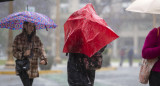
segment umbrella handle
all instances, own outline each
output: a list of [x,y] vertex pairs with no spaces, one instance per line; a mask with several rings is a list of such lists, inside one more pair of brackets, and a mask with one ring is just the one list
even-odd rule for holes
[[27,12],[28,10],[28,3],[27,5]]
[[46,31],[48,31],[48,29],[45,24]]

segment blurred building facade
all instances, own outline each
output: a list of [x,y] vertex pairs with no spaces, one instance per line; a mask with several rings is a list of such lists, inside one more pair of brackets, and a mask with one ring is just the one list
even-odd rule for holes
[[[88,3],[92,3],[98,15],[105,19],[105,20],[110,27],[120,36],[120,38],[112,42],[111,45],[110,45],[113,52],[112,51],[112,56],[116,58],[117,57],[119,57],[119,52],[121,48],[126,48],[126,50],[132,48],[134,49],[134,54],[140,58],[141,56],[141,52],[145,38],[150,30],[153,28],[152,25],[152,15],[148,14],[146,14],[134,13],[125,11],[125,9],[134,1],[132,0],[62,0],[61,3],[61,18],[62,26],[64,26],[63,25],[67,19],[72,13],[86,5]],[[65,39],[64,38],[63,31],[63,27],[62,28],[61,26],[62,33],[61,38]],[[63,47],[60,48],[63,49]]]
[[[141,56],[141,49],[142,49],[145,38],[149,31],[153,28],[152,25],[152,15],[148,14],[146,14],[134,13],[125,11],[126,8],[131,4],[133,0],[60,0],[60,25],[58,25],[60,28],[60,39],[61,37],[60,47],[61,57],[65,57],[65,54],[62,52],[64,43],[64,35],[63,26],[68,17],[74,12],[79,9],[86,5],[88,3],[92,3],[98,15],[102,17],[107,23],[120,37],[120,38],[112,42],[112,43],[107,47],[112,49],[112,56],[116,58],[117,57],[119,57],[119,52],[120,48],[127,48],[125,49],[133,48],[134,50],[134,54]],[[27,4],[30,6],[35,7],[35,11],[46,15],[50,17],[54,20],[56,19],[56,0],[14,0],[14,12],[23,11],[26,9]],[[55,55],[56,48],[55,40],[56,36],[54,30],[49,32],[45,31],[38,31],[38,33],[44,44],[47,49],[50,50],[49,48],[51,48],[53,56]],[[0,18],[4,17],[9,14],[8,13],[8,6],[7,2],[2,3],[4,4],[0,3]],[[1,39],[1,40],[5,40],[0,42],[2,46],[8,41],[4,39],[8,38],[6,36],[2,38]],[[21,31],[14,31],[14,36],[20,32]],[[53,47],[48,46],[48,48],[47,45],[51,45]],[[4,33],[7,30],[3,30]]]

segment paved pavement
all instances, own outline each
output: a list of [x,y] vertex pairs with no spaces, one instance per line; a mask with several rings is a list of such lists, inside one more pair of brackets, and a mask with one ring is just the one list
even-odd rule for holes
[[121,67],[116,70],[114,71],[103,71],[97,72],[96,77],[95,83],[96,81],[96,83],[100,83],[102,85],[96,85],[99,86],[149,86],[147,85],[143,85],[139,83],[138,75],[139,73],[139,67]]
[[[17,77],[16,75],[12,73],[16,70],[14,69],[7,69],[3,66],[0,66],[0,72],[4,72],[4,74],[0,74],[0,86],[23,86],[21,81],[18,75]],[[54,80],[49,80],[46,78],[41,77],[41,74],[39,78],[35,78],[34,81],[33,86],[59,86],[58,83],[53,81]],[[59,70],[61,67],[58,66],[56,67],[53,66],[54,70],[55,71]],[[56,72],[56,74],[63,73],[61,72]],[[46,72],[42,74],[43,77],[43,74],[48,74]],[[49,74],[51,74],[50,72]]]
[[[112,67],[117,67],[117,69],[115,70],[101,70],[96,72],[95,86],[149,86],[147,85],[143,85],[138,82],[138,80],[139,68],[138,63],[134,63],[133,67],[129,67],[128,64],[129,63],[124,63],[123,67],[119,67],[119,63],[111,63]],[[67,82],[67,78],[66,65],[57,65],[56,67],[54,66],[53,65],[52,70],[61,70],[64,72],[62,73],[46,74],[41,74],[40,77],[35,79],[33,85],[34,86],[68,86]],[[22,86],[22,84],[18,76],[14,75],[0,75],[0,81],[1,85],[0,86]],[[0,67],[0,69],[2,68],[4,67]]]
[[[0,84],[1,82],[0,86],[23,86],[19,77],[14,75],[0,75]],[[53,81],[50,81],[41,77],[39,78],[35,78],[33,85],[34,86],[60,86],[58,84]]]

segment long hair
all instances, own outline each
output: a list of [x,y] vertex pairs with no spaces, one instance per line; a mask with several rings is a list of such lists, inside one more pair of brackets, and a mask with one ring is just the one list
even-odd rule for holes
[[25,21],[23,24],[22,34],[23,32],[23,34],[27,34],[26,28],[24,28],[25,23],[27,26],[29,22]]
[[[31,41],[34,37],[36,34],[36,27],[34,23],[34,29],[32,33],[30,34],[27,33],[26,28],[23,28],[23,32],[22,33],[27,35],[28,41],[28,42],[32,42]],[[26,21],[22,24],[28,24],[30,22],[26,22]]]
[[36,34],[36,27],[34,23],[34,28],[33,32],[29,35],[30,34],[27,34],[28,40],[28,42],[32,42],[31,41],[34,37]]

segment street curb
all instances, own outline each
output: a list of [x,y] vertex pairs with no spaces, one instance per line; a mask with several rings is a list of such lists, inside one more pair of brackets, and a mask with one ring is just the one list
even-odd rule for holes
[[100,69],[96,71],[110,71],[117,70],[117,67],[103,67]]
[[[63,73],[63,71],[59,70],[42,70],[38,72],[41,74],[50,74]],[[96,71],[112,71],[117,69],[117,67],[103,67],[100,69]],[[16,74],[15,71],[11,71],[13,70],[9,71],[0,71],[0,75],[15,75]]]
[[63,71],[59,70],[46,70],[42,71],[39,71],[40,74],[52,74],[59,73],[63,73]]
[[[60,73],[64,73],[60,70],[42,70],[38,72],[41,74],[51,74]],[[16,74],[15,71],[0,71],[0,75],[15,75]]]

